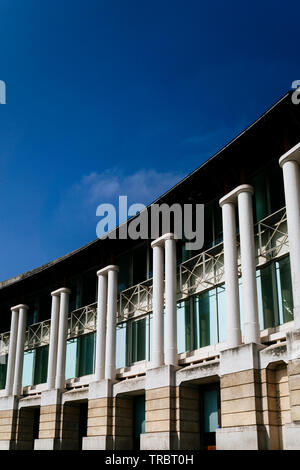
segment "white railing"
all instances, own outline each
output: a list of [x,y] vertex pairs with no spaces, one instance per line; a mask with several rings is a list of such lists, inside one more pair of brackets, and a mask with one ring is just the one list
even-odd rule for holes
[[95,303],[82,307],[71,312],[68,318],[68,338],[73,338],[77,336],[96,331],[97,307],[97,301]]
[[288,243],[287,220],[285,206],[276,212],[261,220],[257,224],[258,252],[258,256],[262,257],[268,260],[276,257],[288,251],[289,243]]
[[0,356],[2,356],[8,354],[9,346],[9,344],[10,332],[6,332],[4,333],[0,333]]
[[152,278],[142,282],[123,291],[119,294],[118,305],[118,321],[123,321],[138,312],[142,314],[148,313],[152,311],[152,293],[153,289],[152,282]]
[[190,259],[180,264],[178,268],[179,276],[178,291],[184,295],[188,295],[197,292],[201,286],[201,290],[209,288],[221,283],[224,279],[224,258],[223,243],[222,243],[206,251],[201,253]]
[[29,326],[25,333],[25,340],[24,349],[27,350],[35,348],[41,346],[49,344],[50,336],[50,319],[37,323]]

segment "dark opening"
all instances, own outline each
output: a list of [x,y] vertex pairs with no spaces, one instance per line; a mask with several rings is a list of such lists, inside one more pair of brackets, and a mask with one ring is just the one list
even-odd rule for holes
[[88,412],[88,404],[89,403],[85,402],[80,404],[79,421],[79,450],[82,450],[82,438],[87,436],[87,432]]
[[211,384],[200,388],[200,423],[202,448],[205,450],[216,450],[216,430],[220,425],[220,389],[219,384]]
[[142,396],[137,396],[133,398],[133,446],[134,450],[140,450],[140,435],[145,433],[145,395],[140,395]]
[[35,408],[33,411],[33,441],[39,438],[39,432],[40,414],[40,408]]

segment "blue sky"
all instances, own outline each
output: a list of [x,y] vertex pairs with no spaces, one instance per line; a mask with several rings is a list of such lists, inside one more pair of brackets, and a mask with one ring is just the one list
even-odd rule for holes
[[7,105],[0,105],[0,279],[5,279],[38,266],[70,251],[96,238],[96,206],[103,202],[115,202],[119,194],[127,194],[132,202],[148,203],[198,166],[252,122],[288,90],[293,80],[300,79],[298,41],[298,18],[294,2],[270,1],[218,1],[204,2],[193,0],[50,0],[0,0],[0,79],[7,83]]

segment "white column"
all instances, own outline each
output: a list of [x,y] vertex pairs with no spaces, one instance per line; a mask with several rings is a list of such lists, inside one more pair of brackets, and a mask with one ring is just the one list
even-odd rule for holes
[[151,245],[153,249],[153,321],[152,348],[152,364],[154,368],[164,364],[164,321],[163,317],[164,303],[164,253],[160,239],[156,239]]
[[238,200],[239,222],[241,259],[242,271],[243,310],[244,314],[244,343],[260,343],[260,335],[258,315],[257,289],[256,282],[256,263],[254,239],[252,202],[253,188],[248,185],[242,185],[238,191],[237,196]]
[[16,350],[15,365],[14,378],[13,391],[13,395],[17,396],[21,394],[22,390],[22,374],[23,370],[24,348],[26,325],[27,314],[28,306],[23,304],[21,304],[16,307],[12,309],[18,309],[19,313],[18,323],[17,340]]
[[106,327],[107,305],[107,273],[105,269],[97,272],[98,280],[97,312],[97,321],[96,342],[95,365],[95,380],[98,381],[104,379],[105,375],[105,359],[106,337]]
[[48,362],[47,385],[48,390],[54,389],[55,385],[56,370],[57,356],[58,329],[59,321],[60,295],[54,292],[51,293],[52,299],[51,315],[50,332],[49,353]]
[[6,396],[10,396],[12,394],[13,386],[14,372],[15,368],[16,346],[17,342],[18,320],[18,314],[19,310],[14,306],[11,310],[11,322],[10,333],[9,346],[8,359],[6,379],[5,394]]
[[176,270],[176,242],[173,235],[170,234],[168,239],[167,237],[165,241],[165,291],[166,313],[166,341],[165,364],[168,365],[177,365],[177,316],[176,293],[177,289]]
[[107,325],[106,338],[105,371],[105,378],[107,379],[114,380],[116,372],[116,325],[117,303],[117,279],[119,268],[116,266],[107,266],[108,276],[107,299]]
[[299,162],[299,144],[280,158],[279,163],[283,170],[284,187],[285,195],[287,218],[288,233],[289,241],[290,257],[291,275],[293,296],[294,308],[294,320],[296,328],[300,328],[300,189]]
[[55,387],[57,389],[63,389],[65,385],[65,374],[66,352],[66,348],[68,325],[68,319],[69,299],[70,289],[62,288],[55,291],[55,294],[60,294],[60,300],[59,323],[58,339],[57,362],[56,374]]
[[224,256],[225,286],[226,312],[226,343],[229,348],[233,348],[239,346],[241,342],[240,313],[239,300],[238,273],[237,242],[236,237],[236,227],[235,204],[225,196],[225,197],[220,200],[220,205],[222,208],[223,234]]

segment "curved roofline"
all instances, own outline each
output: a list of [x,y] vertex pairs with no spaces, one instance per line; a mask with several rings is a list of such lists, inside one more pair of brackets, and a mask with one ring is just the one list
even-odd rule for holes
[[[173,186],[151,203],[147,205],[147,209],[151,207],[152,205],[157,203],[189,179],[199,171],[217,158],[220,157],[225,150],[232,145],[245,134],[250,131],[251,128],[256,125],[276,107],[290,95],[292,91],[289,91],[285,94],[244,130],[238,134],[224,146],[194,170]],[[38,267],[0,282],[0,289],[18,282],[43,271],[63,261],[97,243],[108,238],[108,235],[93,240],[92,241],[72,251]],[[108,234],[113,233],[115,230],[128,222],[128,220],[113,229]]]

